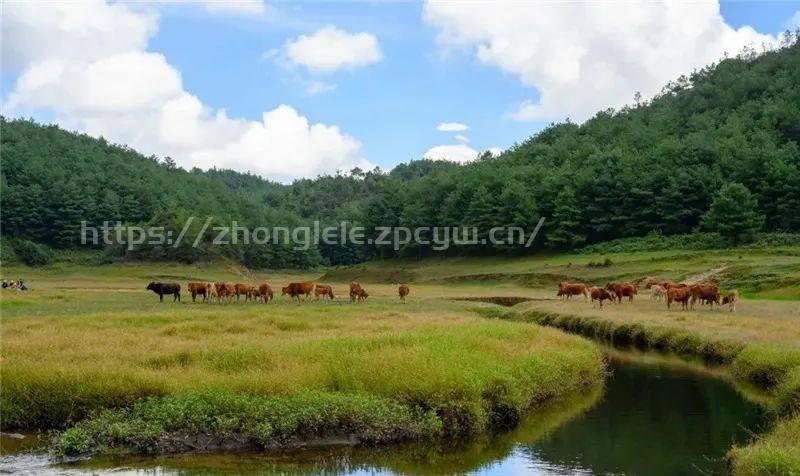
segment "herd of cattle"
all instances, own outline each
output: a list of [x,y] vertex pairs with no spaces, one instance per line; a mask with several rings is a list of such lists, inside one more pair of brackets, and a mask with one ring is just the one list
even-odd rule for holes
[[611,302],[622,303],[622,298],[627,297],[630,302],[638,293],[638,287],[641,283],[650,290],[650,300],[666,300],[667,308],[671,308],[673,302],[680,303],[682,310],[693,309],[697,301],[710,305],[712,310],[714,305],[728,305],[731,312],[735,312],[735,304],[739,299],[739,293],[735,290],[731,290],[723,297],[718,285],[712,282],[703,282],[681,283],[648,277],[636,282],[609,282],[603,287],[591,287],[584,283],[559,282],[557,296],[566,299],[576,295],[583,295],[586,300],[591,300],[593,307],[597,305],[595,301],[599,302],[599,307],[603,308],[603,301],[607,300]]
[[[243,296],[246,301],[261,301],[266,304],[275,298],[271,285],[264,283],[256,286],[247,283],[205,282],[189,282],[188,289],[194,303],[199,295],[203,302],[211,302],[213,298],[218,303],[230,303],[235,296],[237,303]],[[331,285],[319,284],[311,282],[294,282],[282,288],[282,295],[287,295],[298,300],[302,297],[309,298],[313,292],[315,299],[336,299]],[[177,283],[150,282],[146,289],[158,294],[162,303],[164,295],[173,295],[173,301],[180,301],[181,285]],[[358,282],[352,281],[349,287],[349,294],[351,302],[359,302],[367,299],[369,294]],[[399,286],[398,293],[401,300],[404,302],[410,291],[409,287],[404,284]]]

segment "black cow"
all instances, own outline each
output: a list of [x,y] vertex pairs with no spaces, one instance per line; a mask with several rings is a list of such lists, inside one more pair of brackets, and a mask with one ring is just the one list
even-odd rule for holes
[[160,296],[160,302],[163,302],[163,295],[168,294],[166,295],[172,294],[174,297],[172,302],[179,301],[180,303],[180,285],[176,283],[160,283],[152,282],[145,288],[154,292]]

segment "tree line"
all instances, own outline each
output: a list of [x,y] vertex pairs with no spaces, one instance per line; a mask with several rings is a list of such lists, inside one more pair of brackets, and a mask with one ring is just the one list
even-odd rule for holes
[[[782,47],[771,52],[750,50],[668,83],[656,98],[616,110],[603,110],[580,126],[569,121],[553,124],[495,158],[487,154],[464,166],[443,161],[417,160],[398,165],[390,171],[360,169],[282,184],[230,170],[182,170],[169,158],[146,157],[127,147],[27,120],[1,118],[2,175],[0,183],[1,224],[4,239],[62,249],[78,248],[81,220],[99,226],[104,221],[161,226],[179,233],[187,216],[212,217],[214,225],[235,221],[244,226],[299,226],[318,220],[324,226],[346,223],[371,229],[377,226],[431,227],[456,226],[476,227],[482,233],[495,226],[512,226],[532,230],[541,216],[546,219],[534,248],[569,249],[620,238],[642,236],[654,231],[669,235],[715,230],[732,243],[747,241],[758,231],[800,232],[800,54],[797,32],[785,36]],[[105,246],[107,256],[128,259],[164,259],[194,261],[222,256],[256,267],[307,267],[322,264],[348,264],[380,257],[532,252],[503,244],[475,244],[437,252],[432,246],[409,243],[397,250],[385,245],[318,245],[302,251],[283,244],[212,246],[210,233],[198,248],[142,245],[131,251],[122,246]]]

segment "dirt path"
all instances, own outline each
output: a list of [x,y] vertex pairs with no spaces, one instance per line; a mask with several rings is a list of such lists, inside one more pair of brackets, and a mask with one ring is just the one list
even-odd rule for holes
[[683,281],[691,283],[692,282],[699,282],[709,280],[715,276],[720,274],[727,269],[728,265],[723,265],[717,268],[713,268],[698,274],[685,277]]

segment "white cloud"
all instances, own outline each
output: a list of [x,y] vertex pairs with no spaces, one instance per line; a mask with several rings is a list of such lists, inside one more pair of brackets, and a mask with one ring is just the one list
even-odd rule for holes
[[308,86],[306,90],[309,96],[313,96],[324,93],[331,92],[337,89],[337,84],[328,83],[321,81],[312,81]]
[[324,73],[331,73],[341,69],[351,69],[379,62],[382,58],[382,53],[378,42],[375,36],[367,32],[355,33],[349,33],[330,25],[318,30],[310,36],[302,35],[295,40],[287,41],[283,48],[283,57],[291,64],[303,66],[313,72]]
[[437,130],[445,132],[457,132],[469,130],[469,126],[465,124],[453,122],[442,122],[437,125]]
[[472,161],[476,159],[479,153],[474,149],[464,144],[454,144],[452,145],[440,145],[431,148],[423,154],[423,157],[434,160],[446,160],[460,163],[464,163]]
[[454,136],[455,138],[456,139],[462,142],[467,143],[469,142],[469,138],[467,136],[460,134],[458,134]]
[[158,22],[157,14],[150,10],[134,12],[122,4],[99,5],[86,2],[52,2],[45,5],[32,3],[6,2],[2,10],[2,53],[4,74],[10,69],[15,70],[31,63],[51,59],[86,62],[102,58],[114,53],[144,49],[149,38],[156,33]]
[[576,120],[584,120],[599,110],[631,103],[636,90],[646,98],[652,97],[668,81],[722,58],[726,52],[732,56],[748,45],[774,44],[775,37],[760,34],[747,25],[736,29],[727,24],[721,15],[718,2],[510,2],[500,5],[496,2],[428,2],[424,8],[424,19],[439,30],[438,40],[443,46],[471,47],[479,61],[518,76],[523,84],[537,88],[540,93],[538,101],[524,101],[514,117],[520,120],[562,119],[568,116]]
[[266,11],[266,4],[261,0],[205,0],[203,4],[206,10],[212,13],[258,16],[263,15]]
[[81,3],[37,5],[10,3],[4,6],[3,44],[22,69],[11,91],[3,101],[5,113],[11,116],[27,116],[46,111],[62,126],[129,145],[146,154],[169,155],[184,167],[225,167],[249,171],[284,181],[353,167],[372,168],[362,156],[360,142],[331,125],[313,124],[290,106],[282,105],[264,113],[259,121],[228,117],[224,110],[213,110],[183,88],[181,75],[163,55],[146,51],[147,40],[158,30],[152,14],[132,10],[123,4]]

